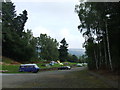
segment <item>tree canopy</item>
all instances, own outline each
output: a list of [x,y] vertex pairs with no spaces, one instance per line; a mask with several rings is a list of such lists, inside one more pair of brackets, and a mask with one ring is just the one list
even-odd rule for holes
[[30,59],[36,55],[35,49],[35,45],[34,38],[32,34],[31,30],[27,30],[25,33],[24,27],[26,22],[28,18],[27,16],[27,12],[28,11],[24,10],[21,15],[20,13],[18,16],[16,15],[15,6],[12,2],[2,2],[2,49],[3,47],[2,52],[3,56],[9,57],[14,59],[18,61],[26,61]]
[[56,39],[54,39],[49,36],[46,35],[48,34],[40,34],[39,41],[38,45],[40,46],[40,51],[41,49],[40,55],[41,59],[48,60],[49,61],[54,60],[54,61],[58,60],[59,56],[58,48],[57,48],[59,44]]
[[120,48],[118,43],[120,36],[119,37],[120,31],[120,17],[119,19],[120,13],[120,2],[82,2],[78,5],[76,5],[75,10],[77,13],[81,23],[80,24],[78,27],[78,28],[85,38],[84,46],[86,49],[86,54],[88,57],[88,65],[90,69],[108,69],[114,71],[118,70],[118,66],[119,61],[118,61],[120,58],[119,54]]
[[68,54],[68,45],[65,39],[66,38],[63,38],[60,43],[61,43],[60,47],[59,48],[59,58],[61,62],[63,62],[67,60]]

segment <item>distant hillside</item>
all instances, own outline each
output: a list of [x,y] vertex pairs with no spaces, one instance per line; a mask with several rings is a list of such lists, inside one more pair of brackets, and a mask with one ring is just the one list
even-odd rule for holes
[[68,52],[69,53],[73,55],[73,54],[79,57],[80,56],[81,56],[85,53],[85,49],[69,49]]

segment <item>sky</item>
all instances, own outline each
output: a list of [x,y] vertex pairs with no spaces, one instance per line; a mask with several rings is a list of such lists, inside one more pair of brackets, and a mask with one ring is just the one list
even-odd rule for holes
[[35,0],[34,1],[30,0],[28,1],[22,0],[21,2],[18,0],[12,0],[12,1],[16,7],[15,6],[18,16],[23,10],[27,10],[28,14],[28,19],[25,25],[25,30],[30,29],[32,30],[34,38],[35,37],[39,37],[41,33],[44,34],[46,33],[49,36],[55,39],[59,42],[64,38],[65,38],[69,46],[68,48],[76,48],[83,49],[82,45],[84,41],[84,38],[83,38],[81,33],[77,30],[79,29],[77,28],[80,23],[77,13],[74,12],[75,6],[78,2],[77,0],[43,0],[39,1]]

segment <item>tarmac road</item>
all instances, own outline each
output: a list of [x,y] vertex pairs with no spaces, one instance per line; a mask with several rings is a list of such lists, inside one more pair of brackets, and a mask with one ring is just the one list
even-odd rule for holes
[[[46,71],[35,73],[26,73],[20,74],[22,73],[18,74],[2,74],[2,88],[92,88],[96,87],[98,88],[102,86],[108,88],[110,87],[101,81],[97,83],[99,84],[97,86],[93,85],[96,84],[92,82],[88,82],[87,79],[87,77],[90,75],[83,77],[85,75],[79,76],[78,77],[78,73],[86,69],[86,67],[75,67],[77,68],[73,68],[70,70],[58,70],[50,71]],[[95,79],[97,79],[93,77],[89,77],[92,79],[90,80]]]

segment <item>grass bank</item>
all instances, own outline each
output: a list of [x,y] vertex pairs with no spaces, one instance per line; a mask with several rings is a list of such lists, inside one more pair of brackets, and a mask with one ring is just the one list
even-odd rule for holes
[[[8,71],[4,73],[28,73],[26,72],[19,72],[19,69],[20,63],[14,64],[9,64],[14,62],[13,61],[7,60],[6,61],[7,63],[2,64],[2,69],[3,71],[7,70]],[[39,68],[40,66],[40,71],[47,70],[45,69],[52,70],[53,67],[53,71],[55,68],[62,66],[58,64],[54,64],[53,66],[43,66],[46,64],[50,64],[48,63],[40,63],[42,62],[38,63],[40,62],[36,63],[38,66]],[[69,66],[73,66],[77,64],[76,63],[66,62],[64,62],[64,66],[69,65]]]

